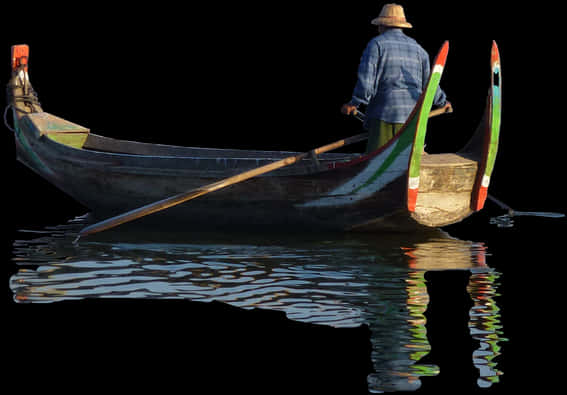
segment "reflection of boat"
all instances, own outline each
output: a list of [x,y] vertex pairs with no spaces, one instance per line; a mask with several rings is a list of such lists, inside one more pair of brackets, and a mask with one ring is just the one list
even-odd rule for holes
[[[461,154],[423,154],[427,118],[447,54],[447,43],[437,58],[428,86],[402,131],[387,145],[368,155],[328,153],[303,159],[298,163],[230,187],[156,215],[157,219],[188,221],[205,225],[214,223],[215,227],[238,225],[268,226],[285,225],[324,229],[351,229],[362,231],[390,228],[399,230],[442,226],[459,221],[482,207],[494,161],[498,139],[500,108],[499,62],[494,45],[492,81],[485,118],[470,143]],[[40,175],[90,209],[99,218],[124,212],[292,155],[288,152],[257,151],[178,147],[117,140],[90,133],[89,129],[44,112],[31,86],[28,75],[28,46],[13,46],[13,74],[9,87],[8,103],[13,107],[16,146],[18,159]]]
[[478,266],[483,267],[485,264],[485,247],[479,243],[472,250],[468,244],[463,244],[459,239],[443,238],[429,240],[423,243],[418,243],[412,247],[404,247],[405,254],[410,258],[409,263],[410,267],[421,271],[444,270],[468,270],[472,269],[471,262],[475,262]]
[[[493,298],[497,274],[485,264],[486,247],[482,244],[455,239],[440,230],[426,235],[380,236],[361,234],[294,235],[250,234],[232,235],[230,242],[221,234],[192,234],[171,233],[161,240],[152,235],[126,233],[121,237],[105,241],[100,237],[82,242],[79,249],[71,241],[84,224],[79,222],[49,230],[34,240],[15,242],[15,261],[21,268],[11,279],[10,284],[15,300],[22,303],[38,303],[100,298],[141,299],[184,299],[203,302],[218,301],[246,309],[259,308],[285,312],[290,320],[335,327],[354,327],[365,324],[371,329],[373,372],[368,379],[370,388],[382,391],[417,389],[420,385],[419,377],[437,375],[439,367],[419,361],[430,352],[424,313],[430,300],[424,274],[430,270],[464,270],[472,272],[468,289],[474,303],[470,321],[471,333],[480,341],[483,348],[475,354],[475,363],[479,368],[484,383],[497,381],[498,371],[493,360],[497,355],[500,336],[499,317]],[[443,255],[454,258],[435,262]],[[143,243],[145,238],[152,242]]]

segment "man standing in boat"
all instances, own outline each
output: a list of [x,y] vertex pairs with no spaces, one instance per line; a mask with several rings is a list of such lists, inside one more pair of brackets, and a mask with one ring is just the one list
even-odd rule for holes
[[[405,35],[402,29],[413,27],[407,22],[402,6],[395,4],[386,4],[377,18],[373,19],[371,23],[378,26],[379,35],[371,40],[363,53],[358,70],[358,79],[354,89],[351,101],[342,106],[341,110],[345,115],[356,114],[359,105],[363,104],[367,106],[365,126],[369,132],[369,139],[367,145],[367,153],[371,152],[387,143],[401,128],[411,113],[429,78],[430,72],[430,62],[428,53],[413,39]],[[440,87],[435,96],[434,105],[450,110],[451,104],[447,102],[445,94]]]

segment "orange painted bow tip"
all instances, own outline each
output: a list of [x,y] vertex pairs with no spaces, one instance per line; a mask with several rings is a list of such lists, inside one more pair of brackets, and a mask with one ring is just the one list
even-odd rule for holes
[[445,41],[440,50],[435,60],[434,64],[440,65],[444,65],[446,61],[448,55],[449,47],[449,40]]
[[23,65],[25,71],[27,71],[27,67],[29,55],[29,46],[25,44],[16,45],[12,46],[12,70],[15,71],[19,67]]
[[499,55],[499,50],[496,41],[493,40],[492,45],[491,56],[491,60],[493,63],[499,60],[500,56]]

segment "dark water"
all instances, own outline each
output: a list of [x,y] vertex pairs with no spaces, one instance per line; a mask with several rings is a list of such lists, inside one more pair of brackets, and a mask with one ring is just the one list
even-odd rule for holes
[[13,246],[13,259],[18,269],[8,280],[14,301],[19,304],[72,303],[78,304],[111,299],[136,301],[170,299],[200,302],[220,302],[243,309],[258,309],[281,312],[291,321],[335,328],[354,328],[366,325],[370,331],[370,367],[367,379],[368,390],[374,392],[416,390],[422,386],[422,378],[440,375],[440,367],[432,361],[426,314],[430,301],[426,274],[446,271],[463,273],[466,283],[461,292],[465,292],[469,301],[458,308],[468,311],[468,332],[475,345],[468,357],[476,372],[476,388],[498,387],[502,372],[498,366],[502,345],[506,340],[498,299],[501,273],[490,267],[490,247],[481,242],[461,240],[441,231],[416,236],[398,235],[327,234],[322,235],[244,234],[234,235],[185,233],[161,234],[116,232],[111,235],[82,239],[78,245],[71,243],[85,220],[79,218],[64,225],[41,230],[22,230]]

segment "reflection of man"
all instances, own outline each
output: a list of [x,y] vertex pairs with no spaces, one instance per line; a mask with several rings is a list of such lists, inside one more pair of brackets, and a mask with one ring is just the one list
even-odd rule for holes
[[[346,115],[355,114],[360,104],[367,105],[367,116],[366,127],[369,131],[370,135],[367,146],[367,152],[371,152],[385,144],[394,136],[403,125],[413,109],[429,78],[430,72],[430,63],[428,54],[416,41],[403,33],[402,28],[409,28],[413,27],[406,20],[403,8],[396,4],[386,4],[378,17],[374,19],[371,23],[378,26],[379,35],[371,40],[363,53],[358,70],[358,79],[350,102],[343,105],[341,111]],[[435,96],[434,105],[450,107],[444,92],[439,88]]]

